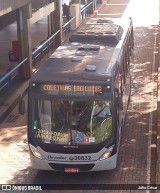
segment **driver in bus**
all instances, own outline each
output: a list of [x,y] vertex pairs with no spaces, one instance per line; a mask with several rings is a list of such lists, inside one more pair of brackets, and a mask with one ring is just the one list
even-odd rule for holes
[[[95,134],[96,141],[99,137],[100,140],[102,138],[97,136],[100,135],[96,132],[100,129],[98,128],[104,129],[102,130],[106,132],[106,129],[109,127],[104,126],[103,128],[103,123],[104,125],[108,122],[106,118],[111,115],[110,106],[109,108],[109,103],[105,101],[95,101],[93,105],[92,113],[91,114],[90,129],[91,135]],[[105,124],[105,120],[107,121]]]
[[110,108],[109,109],[109,104],[104,101],[97,101],[95,105],[93,107],[92,113],[93,117],[97,117],[106,118],[106,116],[111,115]]

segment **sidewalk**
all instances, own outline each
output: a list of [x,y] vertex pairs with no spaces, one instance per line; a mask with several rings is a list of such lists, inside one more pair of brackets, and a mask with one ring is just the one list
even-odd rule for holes
[[[155,50],[153,50],[153,61],[155,60],[156,65],[159,65],[155,67],[158,69],[157,74],[153,77],[157,83],[157,104],[154,104],[155,108],[156,106],[157,116],[157,144],[152,144],[157,148],[156,173],[156,184],[160,184],[160,64],[159,60],[160,56],[160,46],[159,42],[160,40],[159,24],[160,5],[158,0],[156,0],[153,2],[148,0],[144,0],[138,1],[140,0],[135,0],[130,3],[130,8],[129,6],[126,12],[126,15],[131,15],[133,19],[134,23],[134,27],[140,27],[142,26],[147,27],[151,29],[154,29],[155,27],[155,41],[156,45],[155,46]],[[134,5],[138,4],[139,5],[139,9],[136,10],[136,14],[135,12]],[[144,3],[145,5],[145,11],[143,11],[143,15],[140,13],[142,12],[141,9],[144,9]],[[153,124],[155,124],[154,121]]]

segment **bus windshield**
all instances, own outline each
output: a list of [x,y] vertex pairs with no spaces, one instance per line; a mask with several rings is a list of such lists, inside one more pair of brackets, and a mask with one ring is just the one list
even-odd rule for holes
[[39,99],[35,99],[33,107],[34,116],[32,130],[36,139],[44,143],[56,144],[71,145],[82,145],[97,144],[102,142],[110,138],[112,134],[112,121],[111,110],[112,104],[111,106],[111,101],[99,100],[91,101],[93,100],[85,100],[81,101],[73,100],[55,100],[53,99],[49,100]]

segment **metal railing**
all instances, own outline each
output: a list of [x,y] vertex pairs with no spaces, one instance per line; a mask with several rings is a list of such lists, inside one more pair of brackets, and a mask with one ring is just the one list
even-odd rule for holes
[[60,30],[59,30],[50,37],[46,40],[44,40],[34,48],[33,47],[32,57],[33,67],[35,66],[36,62],[42,59],[44,53],[47,53],[54,48],[55,37],[59,32],[60,34]]
[[[28,60],[28,58],[25,58],[25,59],[15,66],[9,67],[7,71],[7,73],[3,74],[1,74],[0,85],[0,91],[4,89],[3,88],[7,87],[7,89],[10,89],[12,85],[13,81],[14,78],[19,77],[20,79],[21,73],[20,75],[22,65],[26,64],[26,63]],[[16,75],[18,76],[13,76],[14,73],[18,74]]]
[[81,17],[82,21],[86,18],[88,14],[88,11],[89,5],[90,7],[93,2],[92,2],[88,4],[81,9]]
[[67,35],[71,30],[71,22],[74,22],[72,21],[76,19],[76,16],[75,16],[73,17],[66,23],[62,26],[62,35]]

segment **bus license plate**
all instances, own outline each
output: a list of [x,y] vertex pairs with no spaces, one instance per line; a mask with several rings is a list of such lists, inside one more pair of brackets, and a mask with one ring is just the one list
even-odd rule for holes
[[65,168],[64,172],[65,170],[65,173],[76,173],[80,172],[80,169],[78,168]]

